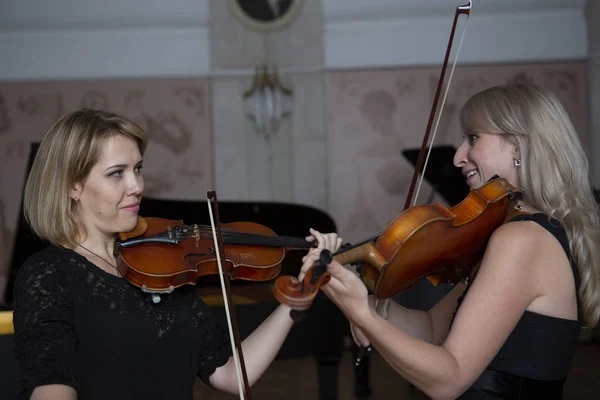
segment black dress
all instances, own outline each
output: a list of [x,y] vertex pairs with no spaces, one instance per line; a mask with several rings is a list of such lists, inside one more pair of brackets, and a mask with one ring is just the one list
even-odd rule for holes
[[123,279],[105,272],[72,250],[50,246],[29,258],[19,270],[15,285],[14,302],[14,323],[16,343],[16,355],[20,371],[18,399],[28,399],[35,387],[50,384],[63,384],[75,388],[79,399],[192,399],[194,382],[198,375],[206,384],[216,368],[226,363],[231,353],[228,335],[215,320],[209,309],[196,294],[194,287],[182,287],[163,297],[161,302],[154,304],[149,296]]
[[[506,341],[488,367],[475,382],[459,399],[465,400],[506,399],[524,400],[529,399],[543,399],[547,400],[562,399],[563,386],[573,359],[581,330],[581,308],[579,296],[577,296],[579,321],[558,318],[525,311]],[[537,213],[528,215],[519,215],[511,220],[533,220],[553,234],[560,243],[569,259],[574,277],[577,294],[580,280],[578,270],[572,259],[565,230],[556,220],[550,220],[546,214]],[[459,305],[466,294],[468,287],[459,301]]]

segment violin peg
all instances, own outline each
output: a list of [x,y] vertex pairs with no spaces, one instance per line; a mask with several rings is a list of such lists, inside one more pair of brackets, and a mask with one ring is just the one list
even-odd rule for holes
[[324,267],[325,267],[332,262],[333,259],[332,254],[329,250],[325,249],[320,253],[320,264]]

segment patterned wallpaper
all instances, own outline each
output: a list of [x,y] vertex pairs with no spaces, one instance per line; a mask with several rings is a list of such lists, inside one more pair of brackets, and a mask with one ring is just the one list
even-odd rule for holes
[[[219,142],[214,140],[212,84],[208,79],[147,79],[143,80],[18,83],[0,83],[0,300],[18,218],[30,142],[39,140],[59,116],[83,106],[108,109],[129,117],[146,129],[150,144],[145,157],[146,196],[180,199],[204,199],[206,190],[214,188],[215,157],[212,146]],[[329,73],[328,101],[329,127],[327,145],[328,165],[313,165],[316,159],[294,142],[290,151],[297,159],[292,174],[305,177],[295,185],[309,188],[316,175],[305,173],[308,168],[323,176],[327,185],[311,189],[309,196],[328,199],[328,212],[334,217],[340,233],[346,240],[355,241],[381,231],[401,212],[413,169],[400,153],[404,148],[419,148],[426,125],[440,68],[404,68],[335,72]],[[443,116],[440,122],[436,144],[458,144],[460,136],[457,114],[462,103],[473,93],[489,86],[511,82],[536,82],[554,91],[563,102],[583,140],[587,142],[588,120],[588,100],[585,62],[457,67]],[[426,184],[418,201],[440,200]],[[245,142],[228,143],[244,151]],[[256,162],[256,155],[248,154],[249,163]]]
[[[40,141],[44,134],[59,117],[81,107],[102,108],[125,115],[142,126],[148,135],[149,143],[145,156],[144,175],[147,195],[183,199],[204,199],[207,189],[213,189],[212,144],[210,129],[210,82],[203,79],[171,79],[167,80],[144,80],[19,83],[0,83],[0,188],[0,277],[5,276],[12,249],[13,238],[16,228],[31,141]],[[3,286],[0,280],[0,299]]]
[[[351,242],[368,237],[384,230],[402,211],[414,169],[400,152],[407,148],[420,148],[427,123],[439,74],[439,68],[406,68],[332,73],[330,79],[331,185],[329,189],[330,211],[336,221],[340,235]],[[458,119],[459,108],[472,94],[490,86],[515,82],[534,82],[551,90],[558,96],[567,110],[582,140],[587,144],[588,120],[588,100],[585,62],[516,65],[457,67],[439,125],[435,145],[446,144],[457,146],[460,142],[461,134]],[[425,184],[419,196],[419,203],[429,203],[431,199],[444,202],[436,193],[430,198],[432,189]]]

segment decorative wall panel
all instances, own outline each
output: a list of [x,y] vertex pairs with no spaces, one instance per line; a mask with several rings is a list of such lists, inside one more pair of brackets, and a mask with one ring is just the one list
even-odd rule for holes
[[[213,158],[210,117],[211,98],[209,81],[201,79],[172,79],[166,80],[89,81],[61,83],[5,83],[0,85],[0,206],[0,260],[4,261],[5,268],[9,261],[19,212],[31,142],[39,141],[57,119],[69,112],[82,107],[99,108],[125,115],[142,126],[148,135],[149,143],[144,159],[145,194],[155,197],[182,199],[205,199],[206,190],[213,189]],[[5,270],[0,270],[0,276],[5,276]]]
[[[407,69],[369,70],[349,72],[332,72],[330,78],[331,145],[330,150],[331,183],[329,187],[329,210],[336,220],[340,234],[347,240],[354,241],[381,232],[402,211],[414,168],[400,153],[403,149],[420,147],[425,130],[439,74],[439,68],[405,68]],[[490,86],[515,82],[533,82],[551,89],[562,101],[584,143],[588,143],[588,107],[586,65],[583,61],[570,63],[457,67],[439,127],[435,144],[459,145],[461,136],[457,113],[461,106],[471,95]],[[431,195],[431,188],[425,184],[418,203],[428,203],[430,199],[437,200],[436,194]]]

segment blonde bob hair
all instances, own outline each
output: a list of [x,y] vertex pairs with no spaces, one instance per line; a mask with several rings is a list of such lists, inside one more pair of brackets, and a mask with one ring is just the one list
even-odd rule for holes
[[527,201],[534,207],[559,221],[567,233],[572,257],[578,268],[581,281],[579,291],[584,322],[588,326],[595,326],[600,316],[600,226],[599,208],[594,196],[590,181],[588,159],[568,115],[558,99],[548,90],[532,84],[493,87],[476,94],[467,101],[460,112],[460,123],[465,134],[480,132],[501,132],[517,145],[522,163],[519,169],[519,179]]
[[45,135],[40,145],[25,186],[24,201],[24,215],[34,232],[41,238],[55,245],[74,247],[77,237],[81,234],[74,210],[76,203],[71,197],[71,191],[76,183],[84,182],[92,168],[98,161],[103,144],[110,136],[121,135],[135,140],[142,154],[146,148],[147,140],[144,132],[141,127],[124,117],[103,110],[81,109],[59,119]]

